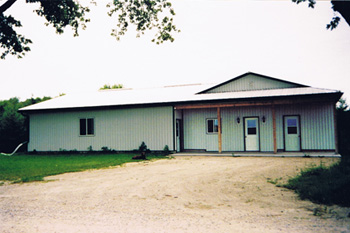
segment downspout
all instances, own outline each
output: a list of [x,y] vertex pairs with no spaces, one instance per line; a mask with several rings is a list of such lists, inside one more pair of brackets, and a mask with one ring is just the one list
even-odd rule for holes
[[29,142],[24,142],[20,144],[19,144],[12,153],[8,154],[9,153],[0,153],[2,155],[7,156],[11,156],[16,153],[19,148],[23,145]]

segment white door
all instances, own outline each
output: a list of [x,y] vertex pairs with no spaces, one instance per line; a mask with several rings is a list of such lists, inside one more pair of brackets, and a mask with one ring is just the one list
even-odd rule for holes
[[176,120],[176,151],[179,152],[181,151],[181,142],[180,133],[181,135],[180,130],[180,120]]
[[285,145],[285,151],[300,151],[300,136],[299,117],[297,116],[286,116],[284,119],[284,125]]
[[258,118],[245,118],[245,141],[246,151],[259,151],[259,127],[258,122],[259,124]]

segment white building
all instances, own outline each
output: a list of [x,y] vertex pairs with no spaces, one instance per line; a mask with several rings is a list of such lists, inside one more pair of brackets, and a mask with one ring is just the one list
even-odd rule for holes
[[170,150],[177,151],[214,151],[219,152],[226,151],[239,152],[244,151],[275,152],[282,151],[332,151],[337,152],[337,139],[335,115],[335,104],[342,95],[341,91],[316,88],[265,76],[249,72],[223,83],[213,86],[199,84],[148,89],[125,89],[101,91],[84,95],[67,95],[23,108],[18,111],[29,116],[29,151],[48,151],[71,150],[86,151],[90,146],[94,150],[100,150],[105,147],[119,151],[125,151],[137,149],[143,140],[151,150],[163,150],[164,146],[168,144]]

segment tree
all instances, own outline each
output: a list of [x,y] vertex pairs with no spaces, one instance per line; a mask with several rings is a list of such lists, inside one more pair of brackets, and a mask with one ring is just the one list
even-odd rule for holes
[[45,97],[43,98],[35,98],[28,99],[22,102],[20,102],[18,98],[12,98],[8,100],[0,101],[0,152],[4,152],[8,153],[13,151],[16,147],[18,145],[23,142],[28,141],[28,119],[24,116],[18,113],[18,109],[29,105],[41,102],[52,98],[48,97]]
[[[345,1],[347,0],[342,1],[338,0],[332,0],[331,2],[333,11],[336,12],[340,13],[348,24],[350,27],[350,1]],[[332,30],[336,28],[341,20],[339,16],[334,16],[330,22],[331,23],[327,24],[326,28]],[[308,3],[308,7],[313,8],[315,7],[316,1],[317,0],[291,0],[297,4],[302,3],[307,1]]]
[[[173,23],[173,17],[175,13],[170,2],[166,0],[112,0],[112,2],[106,5],[109,10],[108,15],[111,16],[117,15],[117,24],[115,29],[113,29],[111,35],[115,37],[118,41],[121,36],[125,34],[130,24],[135,25],[138,37],[146,31],[154,28],[158,30],[153,41],[159,44],[165,41],[175,41],[171,33],[179,31]],[[39,0],[26,0],[26,3],[36,3],[40,4],[39,8],[35,11],[37,15],[45,18],[47,26],[51,25],[56,29],[56,33],[63,34],[65,27],[71,27],[74,32],[74,36],[78,36],[80,27],[85,30],[87,23],[91,20],[85,16],[90,11],[89,7],[81,5],[78,1],[72,0],[61,0],[57,1]],[[0,6],[0,35],[1,59],[5,59],[8,54],[22,58],[30,49],[29,45],[32,41],[17,33],[15,29],[23,26],[21,23],[10,15],[3,14],[18,0],[8,0]],[[90,4],[97,4],[95,1]]]
[[105,84],[104,86],[99,89],[100,90],[115,89],[119,89],[123,88],[123,85],[121,84],[115,84],[112,86],[108,84]]
[[337,105],[337,124],[338,134],[339,152],[342,156],[342,159],[346,159],[348,163],[349,161],[350,163],[350,120],[349,122],[350,116],[350,112],[348,108],[350,106],[347,104],[345,99],[340,99]]

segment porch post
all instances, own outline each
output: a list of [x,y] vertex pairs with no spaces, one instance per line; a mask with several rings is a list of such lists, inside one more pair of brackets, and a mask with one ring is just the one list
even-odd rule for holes
[[276,106],[272,105],[272,112],[273,128],[273,138],[274,154],[278,153],[277,152],[277,145],[276,130],[276,120],[275,111],[275,107]]
[[337,114],[336,105],[334,105],[334,110],[333,108],[334,115],[333,113],[334,117],[334,132],[335,148],[335,153],[338,154],[339,152],[338,136],[337,118]]
[[221,124],[221,113],[220,109],[221,110],[219,106],[217,109],[218,128],[218,149],[219,153],[222,153],[222,136],[221,127],[222,129]]

